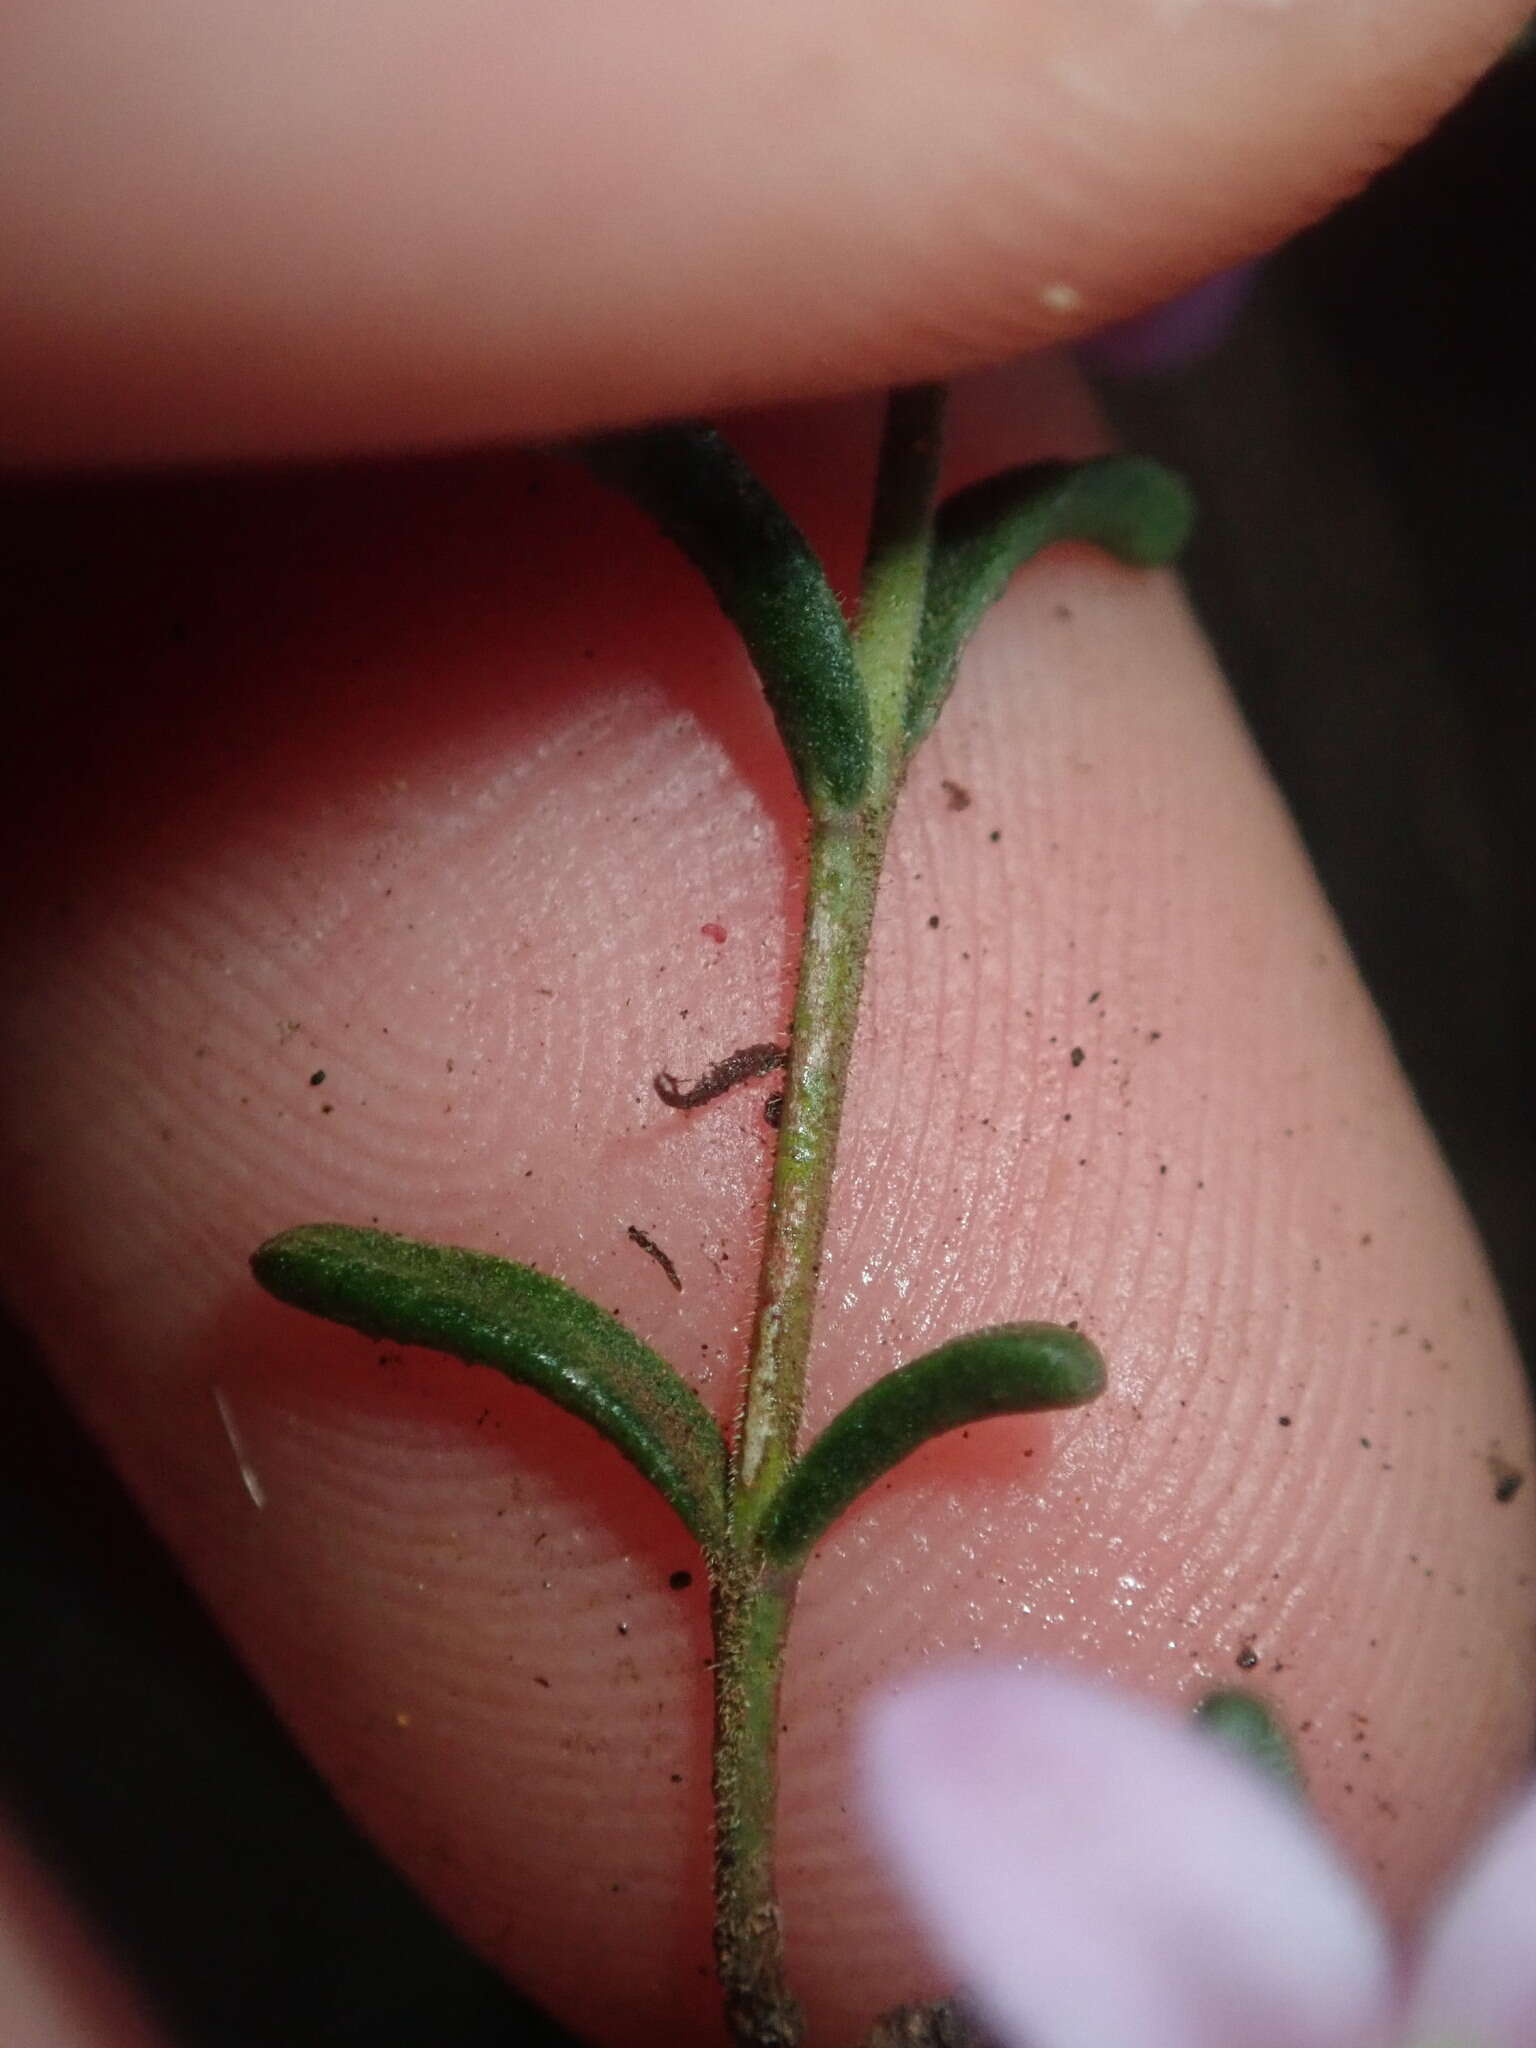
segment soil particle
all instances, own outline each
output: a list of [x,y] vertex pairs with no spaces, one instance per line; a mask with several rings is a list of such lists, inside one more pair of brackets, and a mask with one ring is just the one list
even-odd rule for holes
[[1493,1480],[1493,1497],[1497,1503],[1506,1504],[1514,1499],[1524,1485],[1525,1473],[1496,1454],[1491,1454],[1488,1459],[1488,1468]]
[[662,1269],[673,1288],[680,1293],[683,1289],[683,1283],[672,1259],[657,1243],[632,1223],[627,1229],[626,1236],[656,1262]]
[[771,1043],[760,1043],[739,1049],[714,1064],[691,1086],[684,1086],[675,1075],[664,1071],[653,1076],[653,1085],[659,1098],[669,1107],[684,1109],[696,1108],[722,1095],[742,1082],[782,1068],[787,1064],[787,1049]]

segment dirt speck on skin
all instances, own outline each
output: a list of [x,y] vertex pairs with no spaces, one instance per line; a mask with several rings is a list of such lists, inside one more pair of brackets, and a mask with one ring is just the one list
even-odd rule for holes
[[683,1292],[683,1282],[671,1257],[651,1238],[632,1223],[627,1229],[626,1236],[660,1266],[674,1290]]
[[693,1582],[693,1575],[691,1571],[684,1569],[679,1569],[670,1574],[668,1583],[671,1590],[680,1591],[690,1588]]
[[970,807],[972,800],[971,794],[965,786],[954,780],[945,777],[940,784],[945,794],[948,808],[953,811],[962,811]]
[[1075,1068],[1080,1067],[1084,1062],[1086,1055],[1084,1049],[1079,1046],[1073,1046],[1070,1052],[1070,1063]]
[[1506,1504],[1513,1500],[1520,1491],[1525,1481],[1525,1472],[1495,1453],[1490,1453],[1487,1460],[1488,1469],[1493,1481],[1493,1497],[1498,1504]]
[[1257,1667],[1260,1661],[1259,1654],[1251,1642],[1245,1642],[1241,1647],[1235,1659],[1236,1667],[1244,1671],[1250,1671]]
[[667,1106],[686,1110],[702,1106],[745,1081],[785,1067],[788,1059],[787,1049],[771,1043],[761,1043],[739,1049],[712,1065],[696,1083],[685,1087],[672,1073],[664,1072],[652,1076],[655,1092]]

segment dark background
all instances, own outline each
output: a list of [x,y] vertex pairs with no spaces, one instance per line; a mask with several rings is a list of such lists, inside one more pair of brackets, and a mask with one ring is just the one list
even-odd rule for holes
[[[1107,394],[1127,442],[1175,463],[1196,481],[1203,519],[1187,570],[1196,599],[1489,1245],[1528,1357],[1536,1351],[1536,1096],[1528,1077],[1536,945],[1536,621],[1533,348],[1523,306],[1536,238],[1536,56],[1505,64],[1426,146],[1270,265],[1256,300],[1223,351],[1200,369]],[[356,1837],[248,1685],[50,1386],[21,1334],[0,1335],[0,1807],[7,1808],[147,1994],[173,2048],[479,2048],[563,2039],[457,1947]],[[0,498],[0,514],[27,519],[28,486]]]

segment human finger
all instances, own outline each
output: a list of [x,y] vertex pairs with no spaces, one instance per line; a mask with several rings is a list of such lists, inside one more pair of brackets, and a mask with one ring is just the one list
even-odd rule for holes
[[[664,1108],[650,1085],[783,1029],[803,821],[752,676],[694,577],[629,510],[548,461],[38,494],[28,569],[33,720],[4,809],[18,868],[0,1076],[10,1114],[6,1280],[87,1415],[306,1746],[374,1836],[477,1944],[581,2032],[616,2043],[717,2038],[708,1962],[708,1630],[702,1575],[683,1531],[611,1451],[523,1389],[303,1320],[253,1292],[244,1259],[274,1229],[326,1216],[475,1245],[539,1263],[618,1311],[727,1417],[734,1408],[772,1133],[750,1089],[689,1115]],[[924,1451],[834,1529],[808,1571],[792,1638],[785,1707],[783,1865],[792,1970],[826,2039],[926,1985],[916,1944],[867,1863],[847,1807],[847,1710],[860,1691],[938,1656],[1054,1654],[1180,1698],[1251,1673],[1299,1731],[1318,1803],[1393,1908],[1415,1904],[1524,1756],[1532,1669],[1524,1612],[1532,1493],[1501,1484],[1529,1455],[1522,1388],[1480,1256],[1283,815],[1171,585],[1066,551],[1036,565],[986,627],[905,797],[882,903],[827,1260],[808,1423],[814,1428],[879,1371],[967,1327],[1025,1316],[1081,1321],[1111,1361],[1106,1400],[1059,1422],[997,1422]],[[754,449],[846,581],[853,568],[873,419],[859,407],[747,428]],[[1097,430],[1076,387],[1045,367],[966,402],[955,479],[1002,459],[1088,447]],[[669,1254],[680,1289],[630,1229]]]
[[593,426],[949,374],[1096,329],[1276,242],[1359,185],[1450,105],[1522,20],[1524,0],[1124,0],[1090,9],[1069,0],[785,0],[773,7],[546,0],[509,9],[480,0],[366,0],[211,9],[146,0],[36,0],[8,11],[0,94],[9,165],[0,212],[0,450],[22,463],[252,457],[560,436]]

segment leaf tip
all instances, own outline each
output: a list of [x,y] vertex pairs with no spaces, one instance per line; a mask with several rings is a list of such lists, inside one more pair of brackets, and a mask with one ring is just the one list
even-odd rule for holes
[[[296,1306],[307,1306],[307,1292],[321,1269],[338,1251],[337,1235],[346,1227],[320,1223],[290,1227],[266,1239],[250,1256],[249,1267],[258,1284],[275,1297]],[[356,1238],[364,1234],[355,1231],[348,1234]]]
[[968,1333],[885,1375],[850,1402],[798,1459],[771,1502],[760,1529],[765,1552],[777,1564],[793,1567],[803,1560],[814,1540],[878,1477],[931,1437],[996,1416],[1034,1413],[1083,1406],[1105,1390],[1106,1366],[1096,1346],[1076,1329],[1049,1323],[1012,1323]]
[[1263,1700],[1251,1693],[1234,1688],[1216,1690],[1201,1698],[1193,1712],[1197,1725],[1232,1752],[1293,1793],[1301,1790],[1301,1772],[1293,1747],[1277,1716]]
[[1105,537],[1119,558],[1131,566],[1151,568],[1168,566],[1182,554],[1194,529],[1197,505],[1192,488],[1181,475],[1153,459],[1135,456],[1109,457],[1114,472],[1115,494],[1112,536]]

